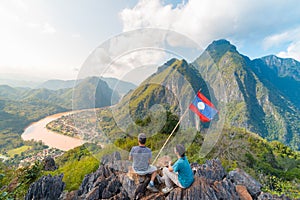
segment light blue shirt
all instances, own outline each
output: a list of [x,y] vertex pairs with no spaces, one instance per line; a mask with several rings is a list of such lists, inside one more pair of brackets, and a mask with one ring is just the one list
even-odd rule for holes
[[177,160],[172,167],[174,172],[178,172],[178,179],[180,184],[185,188],[189,187],[193,182],[194,180],[194,175],[189,163],[188,158],[187,160],[186,156]]
[[147,171],[149,167],[149,160],[152,156],[152,152],[151,151],[148,147],[142,146],[133,146],[131,150],[129,155],[132,157],[133,161],[133,167],[135,171]]

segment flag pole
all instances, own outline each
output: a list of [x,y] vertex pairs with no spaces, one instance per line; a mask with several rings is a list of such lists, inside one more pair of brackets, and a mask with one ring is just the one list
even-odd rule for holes
[[186,114],[189,109],[189,106],[185,111],[183,115],[182,115],[180,119],[174,128],[171,133],[168,137],[164,144],[157,155],[152,163],[153,166],[154,164],[158,158],[164,148],[168,142],[171,137],[174,133],[176,129],[182,120],[183,118]]

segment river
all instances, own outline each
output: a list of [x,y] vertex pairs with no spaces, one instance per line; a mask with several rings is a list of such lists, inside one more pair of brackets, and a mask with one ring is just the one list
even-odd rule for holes
[[44,118],[37,122],[32,123],[32,124],[25,129],[21,136],[24,141],[29,140],[42,141],[45,145],[65,151],[72,149],[83,144],[84,142],[83,140],[76,138],[71,137],[57,133],[47,129],[46,126],[48,123],[61,117],[62,116],[68,115],[73,113],[75,112],[63,112],[65,113],[60,113],[49,116]]

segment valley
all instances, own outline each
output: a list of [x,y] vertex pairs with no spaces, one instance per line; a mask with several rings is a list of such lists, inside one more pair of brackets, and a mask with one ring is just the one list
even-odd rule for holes
[[[0,138],[0,151],[4,158],[10,159],[3,161],[2,171],[8,178],[2,179],[2,185],[8,185],[12,179],[21,179],[25,177],[9,171],[9,166],[18,166],[23,162],[28,173],[35,169],[38,173],[20,189],[20,196],[24,195],[30,184],[45,173],[41,167],[41,160],[48,156],[54,157],[60,167],[50,174],[54,175],[65,174],[64,180],[69,192],[77,190],[85,174],[95,171],[102,156],[116,150],[121,151],[125,159],[132,146],[136,145],[136,137],[141,131],[150,135],[146,145],[152,149],[154,157],[186,109],[188,111],[162,155],[166,155],[175,143],[184,143],[187,147],[187,154],[191,162],[205,163],[207,159],[219,158],[226,171],[242,168],[264,185],[263,191],[280,195],[284,193],[298,199],[300,172],[300,109],[297,99],[299,92],[298,61],[284,59],[272,56],[252,60],[238,52],[236,47],[225,40],[219,40],[211,43],[203,53],[194,61],[190,63],[183,59],[179,60],[175,58],[168,60],[138,86],[109,78],[90,77],[77,81],[49,81],[40,85],[40,88],[16,88],[9,86],[0,86]],[[187,109],[198,89],[215,105],[219,112],[216,118],[209,123],[200,122],[196,115]],[[281,87],[283,82],[287,87]]]

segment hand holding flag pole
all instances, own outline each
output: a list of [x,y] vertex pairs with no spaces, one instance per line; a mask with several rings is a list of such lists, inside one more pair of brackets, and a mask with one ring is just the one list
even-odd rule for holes
[[[196,114],[197,114],[201,121],[204,122],[208,122],[212,120],[213,118],[218,112],[213,104],[199,91],[198,91],[194,99],[188,108],[192,111]],[[174,128],[162,147],[152,163],[152,165],[155,163],[159,156],[162,151],[168,142],[171,137],[174,133],[176,129],[186,114],[188,110],[187,108]]]

